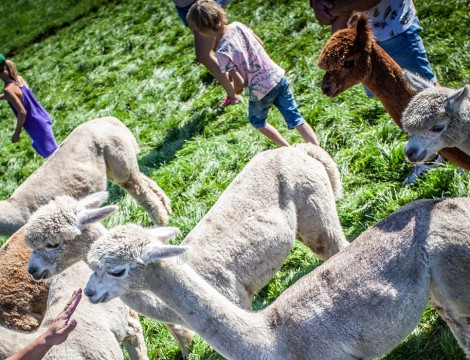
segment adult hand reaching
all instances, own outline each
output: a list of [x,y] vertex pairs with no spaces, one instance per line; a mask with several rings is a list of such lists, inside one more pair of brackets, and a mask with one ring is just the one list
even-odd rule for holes
[[61,344],[65,341],[70,333],[76,328],[77,324],[76,320],[70,320],[82,297],[82,290],[80,288],[74,291],[70,299],[65,307],[48,327],[47,330],[31,343],[14,355],[8,358],[7,360],[39,360],[43,358],[47,352],[52,346]]

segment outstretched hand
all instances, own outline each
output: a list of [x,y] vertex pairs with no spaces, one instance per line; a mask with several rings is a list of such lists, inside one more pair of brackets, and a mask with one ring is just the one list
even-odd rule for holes
[[70,319],[82,297],[82,289],[79,288],[78,290],[75,290],[66,306],[58,316],[54,320],[51,324],[46,331],[44,335],[46,342],[52,345],[56,345],[60,344],[65,341],[70,333],[76,328],[77,324],[76,320],[70,320]]

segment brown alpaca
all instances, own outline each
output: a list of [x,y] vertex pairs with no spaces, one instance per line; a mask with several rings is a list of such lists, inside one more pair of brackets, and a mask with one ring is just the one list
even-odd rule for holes
[[[338,31],[333,35],[323,49],[318,60],[318,66],[326,72],[323,79],[321,87],[324,94],[330,97],[334,97],[355,85],[361,83],[371,90],[382,103],[386,110],[398,126],[402,129],[401,120],[402,113],[412,98],[418,92],[409,86],[402,74],[403,70],[374,40],[372,31],[368,23],[368,18],[363,14],[355,14],[349,28]],[[470,170],[470,156],[456,148],[446,148],[438,151],[443,157],[466,170]]]
[[19,331],[33,331],[39,326],[45,313],[50,281],[43,281],[39,282],[33,281],[31,277],[26,271],[28,262],[32,251],[24,244],[23,228],[21,228],[11,236],[0,250],[0,262],[2,265],[2,270],[0,273],[0,326],[7,327]]

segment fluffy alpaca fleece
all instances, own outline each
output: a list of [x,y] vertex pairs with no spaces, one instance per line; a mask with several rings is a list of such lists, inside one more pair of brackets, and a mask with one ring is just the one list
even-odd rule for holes
[[[113,301],[101,307],[96,308],[83,298],[72,318],[76,319],[78,323],[77,327],[63,344],[52,347],[43,359],[48,360],[80,359],[95,360],[119,360],[124,359],[119,343],[122,342],[130,354],[132,359],[148,360],[143,336],[138,319],[129,315],[129,309],[120,301]],[[85,280],[92,273],[84,262],[79,262],[65,272],[53,278],[51,284],[45,317],[40,327],[33,333],[21,333],[0,327],[0,358],[5,359],[21,349],[43,332],[64,307],[74,290],[83,285]]]
[[455,147],[470,155],[470,84],[456,90],[434,85],[423,79],[405,71],[405,76],[412,86],[420,92],[414,96],[405,110],[402,117],[403,127],[410,137],[405,147],[405,154],[411,162],[423,161],[444,147]]
[[[132,225],[118,226],[93,244],[88,256],[88,263],[94,272],[84,291],[92,303],[100,303],[133,291],[151,290],[177,313],[194,330],[227,359],[293,359],[306,360],[341,359],[352,360],[378,357],[394,348],[417,326],[429,300],[447,323],[463,349],[470,357],[470,261],[470,198],[449,199],[416,201],[398,210],[362,234],[354,242],[291,286],[264,310],[254,313],[241,308],[225,297],[188,264],[179,265],[170,258],[198,250],[193,248],[163,244],[155,233]],[[212,254],[217,259],[218,250]],[[249,256],[257,256],[256,251]]]
[[104,117],[86,122],[75,128],[55,152],[45,161],[43,165],[27,178],[7,200],[0,201],[0,235],[10,235],[24,225],[34,211],[54,198],[59,195],[67,195],[79,198],[94,192],[106,190],[108,180],[113,182],[120,186],[138,201],[147,211],[154,222],[158,224],[166,224],[171,213],[169,199],[156,183],[140,172],[137,161],[138,145],[133,135],[125,125],[114,117]]
[[40,324],[45,312],[49,288],[49,281],[39,282],[33,281],[31,277],[26,270],[31,251],[24,243],[23,229],[21,228],[17,232],[10,237],[0,250],[0,262],[2,269],[0,272],[0,325],[18,331],[31,331],[37,328]]
[[[402,74],[403,70],[374,40],[372,31],[368,23],[368,18],[363,14],[355,14],[350,22],[350,28],[341,30],[332,35],[330,39],[321,52],[318,61],[319,67],[326,71],[321,85],[323,93],[328,96],[334,97],[355,85],[361,83],[368,87],[381,102],[396,124],[402,129],[401,114],[417,91],[410,87]],[[444,148],[438,152],[448,160],[465,169],[470,170],[470,156],[456,148]]]
[[[244,308],[251,309],[251,303],[255,294],[268,283],[279,269],[290,252],[296,238],[308,246],[322,258],[327,259],[347,245],[336,211],[335,198],[341,194],[341,184],[338,170],[335,163],[323,149],[311,144],[301,144],[294,146],[265,151],[255,156],[237,176],[206,215],[187,236],[183,242],[196,250],[188,257],[188,261],[209,282],[233,301]],[[37,279],[46,278],[65,269],[75,262],[85,258],[90,247],[101,231],[93,222],[98,221],[114,210],[109,206],[98,209],[86,209],[85,203],[96,196],[95,205],[99,203],[99,193],[76,202],[71,198],[62,197],[39,209],[25,226],[25,242],[34,250],[27,270]],[[145,292],[122,297],[123,301],[138,312],[166,323],[185,324],[176,314],[157,298]]]

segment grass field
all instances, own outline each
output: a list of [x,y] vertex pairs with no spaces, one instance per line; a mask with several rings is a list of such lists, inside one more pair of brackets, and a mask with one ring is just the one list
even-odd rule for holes
[[[118,1],[92,0],[3,0],[0,4],[0,12],[6,15],[0,23],[0,51],[13,59],[43,105],[52,114],[56,138],[61,142],[79,123],[108,114],[118,117],[132,130],[141,147],[139,163],[144,172],[157,182],[171,198],[174,213],[169,225],[181,227],[180,242],[204,215],[235,176],[254,155],[263,150],[275,147],[248,125],[246,103],[221,110],[217,107],[225,94],[205,69],[195,61],[192,36],[179,19],[171,1],[122,0]],[[242,0],[233,2],[228,8],[229,20],[238,20],[248,25],[262,38],[271,57],[286,70],[300,111],[314,128],[322,145],[339,164],[346,195],[337,203],[341,222],[348,239],[352,241],[367,228],[403,205],[417,199],[464,196],[470,196],[469,175],[448,164],[432,171],[413,187],[403,186],[403,181],[411,168],[402,155],[406,137],[394,124],[377,99],[368,99],[359,85],[334,99],[323,97],[319,86],[323,75],[316,64],[319,52],[329,37],[329,30],[318,25],[307,1]],[[458,88],[470,80],[470,16],[467,0],[416,0],[416,4],[423,28],[422,36],[431,62],[441,85]],[[9,143],[16,122],[7,104],[0,105],[0,132],[0,197],[7,198],[43,161],[32,149],[27,135],[23,133],[20,143]],[[383,359],[464,359],[464,355],[445,324],[432,309],[427,309],[417,329],[397,348]],[[263,309],[300,276],[322,263],[309,251],[298,243],[284,266],[270,284],[257,295],[254,304],[256,309]],[[180,355],[178,348],[163,326],[155,321],[143,318],[150,359],[178,359]],[[149,218],[134,200],[114,185],[110,185],[111,202],[120,205],[120,211],[105,222],[108,227],[130,222],[151,226]],[[221,359],[201,338],[195,338],[191,359]],[[269,120],[291,142],[302,141],[297,133],[288,131],[279,113],[273,110]]]

